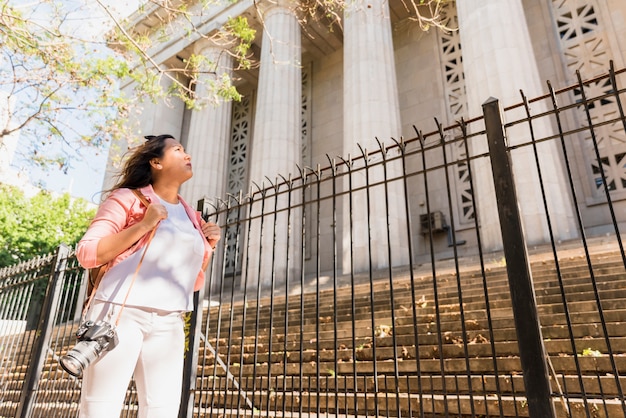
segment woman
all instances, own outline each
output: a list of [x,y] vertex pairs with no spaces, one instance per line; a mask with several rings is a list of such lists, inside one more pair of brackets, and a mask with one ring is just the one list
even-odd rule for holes
[[[191,158],[172,135],[146,136],[147,141],[135,149],[126,162],[119,182],[100,206],[94,219],[77,247],[77,258],[84,268],[106,265],[107,269],[92,299],[87,318],[96,321],[102,320],[112,324],[120,317],[116,328],[119,341],[117,346],[97,359],[84,371],[79,416],[85,418],[119,417],[129,382],[134,373],[139,403],[139,417],[172,418],[178,415],[182,383],[185,338],[182,314],[193,309],[193,292],[201,288],[204,282],[204,271],[214,248],[220,238],[220,228],[212,223],[206,223],[178,194],[180,186],[192,176]],[[150,202],[147,209],[132,189],[138,189]]]

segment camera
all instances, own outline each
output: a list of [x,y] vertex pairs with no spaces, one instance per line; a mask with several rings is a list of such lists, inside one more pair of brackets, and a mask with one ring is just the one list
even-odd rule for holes
[[76,377],[81,377],[84,369],[96,359],[105,353],[113,349],[119,342],[117,334],[113,326],[105,321],[100,321],[96,322],[90,321],[86,321],[80,325],[76,333],[78,343],[63,356],[59,360],[61,367],[70,374]]

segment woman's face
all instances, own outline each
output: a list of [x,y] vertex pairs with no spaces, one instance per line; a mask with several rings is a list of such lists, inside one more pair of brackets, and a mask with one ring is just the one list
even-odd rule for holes
[[166,178],[169,180],[179,181],[181,184],[192,177],[193,173],[192,171],[191,156],[185,152],[184,147],[176,140],[168,137],[165,141],[162,157],[158,159],[156,167],[158,175]]

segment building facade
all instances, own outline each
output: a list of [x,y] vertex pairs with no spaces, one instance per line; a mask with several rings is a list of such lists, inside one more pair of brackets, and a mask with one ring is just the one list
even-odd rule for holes
[[[191,203],[203,198],[213,199],[248,191],[252,185],[264,185],[281,175],[297,174],[297,168],[328,164],[329,156],[347,158],[379,147],[378,142],[391,143],[392,139],[416,137],[415,126],[436,129],[434,118],[444,125],[481,115],[481,104],[493,96],[506,106],[521,102],[520,89],[530,98],[546,93],[546,80],[559,87],[575,84],[578,71],[585,80],[606,72],[612,60],[616,68],[623,68],[626,55],[626,3],[621,0],[464,0],[446,4],[447,27],[458,29],[447,32],[435,29],[422,30],[401,0],[357,0],[346,5],[340,27],[329,28],[330,20],[303,24],[290,1],[262,2],[242,1],[209,8],[195,25],[208,33],[219,29],[227,16],[245,16],[258,32],[252,48],[258,68],[234,72],[232,61],[216,44],[174,34],[154,51],[155,61],[164,66],[182,65],[182,59],[191,52],[201,53],[218,64],[217,74],[226,73],[234,77],[243,100],[192,112],[175,100],[147,105],[137,122],[139,135],[169,133],[181,139],[194,160],[194,175],[181,192]],[[590,151],[591,138],[585,136],[573,149],[577,162],[574,175],[586,198],[579,210],[593,231],[600,234],[611,220],[593,210],[602,199],[600,174],[604,169],[615,203],[626,198],[626,138],[622,128],[609,124],[602,127],[599,140],[602,168]],[[577,237],[572,206],[568,196],[561,163],[548,145],[541,151],[542,157],[553,161],[548,194],[554,213],[556,239],[565,240]],[[470,197],[467,171],[461,164],[456,167],[453,181],[455,230],[460,234],[474,227],[474,206]],[[524,181],[524,173],[518,173],[518,195],[528,196],[522,212],[530,245],[547,241],[547,232],[541,225],[542,202]],[[497,224],[489,221],[497,209],[488,189],[479,210],[485,249],[496,250],[501,246]],[[154,26],[158,18],[150,7],[131,17],[136,30]],[[619,111],[614,103],[606,103],[592,115],[597,120],[610,119]],[[423,212],[423,189],[411,190],[412,206]],[[389,227],[394,231],[407,230],[402,217],[391,214]],[[356,205],[352,214],[358,231],[364,205]],[[555,126],[541,123],[535,128],[548,134]],[[373,260],[375,268],[387,265],[388,259]],[[111,183],[113,171],[106,174],[105,187]],[[111,151],[114,159],[116,150],[127,149],[123,143]],[[366,260],[352,260],[355,265],[363,265]],[[460,146],[455,152],[460,156],[465,152]],[[393,201],[390,208],[403,206]]]

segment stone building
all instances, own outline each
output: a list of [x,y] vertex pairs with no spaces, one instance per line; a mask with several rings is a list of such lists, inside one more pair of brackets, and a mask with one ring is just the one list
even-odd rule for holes
[[[178,66],[193,50],[219,62],[220,71],[234,75],[244,100],[192,112],[176,101],[147,105],[140,119],[140,134],[170,133],[180,138],[194,159],[194,178],[184,185],[183,196],[190,201],[233,194],[281,174],[296,173],[296,167],[326,165],[329,157],[359,154],[359,144],[366,149],[378,149],[376,137],[387,143],[392,138],[415,138],[414,126],[436,129],[433,118],[446,125],[481,114],[481,104],[490,97],[498,98],[504,106],[520,102],[520,88],[528,98],[546,93],[546,80],[559,87],[575,84],[577,70],[587,79],[607,71],[612,60],[616,68],[623,68],[626,55],[626,3],[622,0],[462,0],[446,5],[448,25],[459,29],[448,33],[433,28],[424,32],[411,17],[406,1],[358,0],[348,3],[342,17],[342,27],[330,31],[324,22],[302,26],[288,0],[254,2],[244,0],[209,9],[196,24],[208,33],[219,29],[227,16],[245,16],[258,30],[252,49],[259,68],[233,73],[231,60],[215,44],[186,38],[182,33],[159,45],[154,59],[163,66]],[[584,138],[576,148],[576,179],[586,196],[580,211],[590,228],[599,234],[611,220],[594,209],[602,194],[598,184],[599,168]],[[612,195],[617,203],[626,196],[626,139],[623,129],[607,127],[599,147],[605,172],[610,173]],[[555,159],[548,196],[555,208],[556,238],[566,240],[577,235],[559,160]],[[467,196],[466,170],[459,166],[454,176],[455,228],[459,235],[473,227],[473,207]],[[530,244],[546,242],[546,231],[534,217],[543,210],[538,197],[521,179],[518,193],[527,197],[529,207],[522,210]],[[150,7],[130,17],[137,29],[154,27],[160,21]],[[485,249],[498,249],[497,223],[482,222]],[[594,116],[602,120],[619,111],[609,103]],[[495,209],[485,202],[481,216],[492,216]],[[420,190],[414,191],[415,208],[420,208]],[[400,220],[390,228],[406,229]],[[374,260],[375,267],[385,266],[384,260]],[[538,126],[539,130],[551,130],[553,126]],[[543,155],[550,159],[549,147]],[[110,182],[112,172],[104,180]]]

